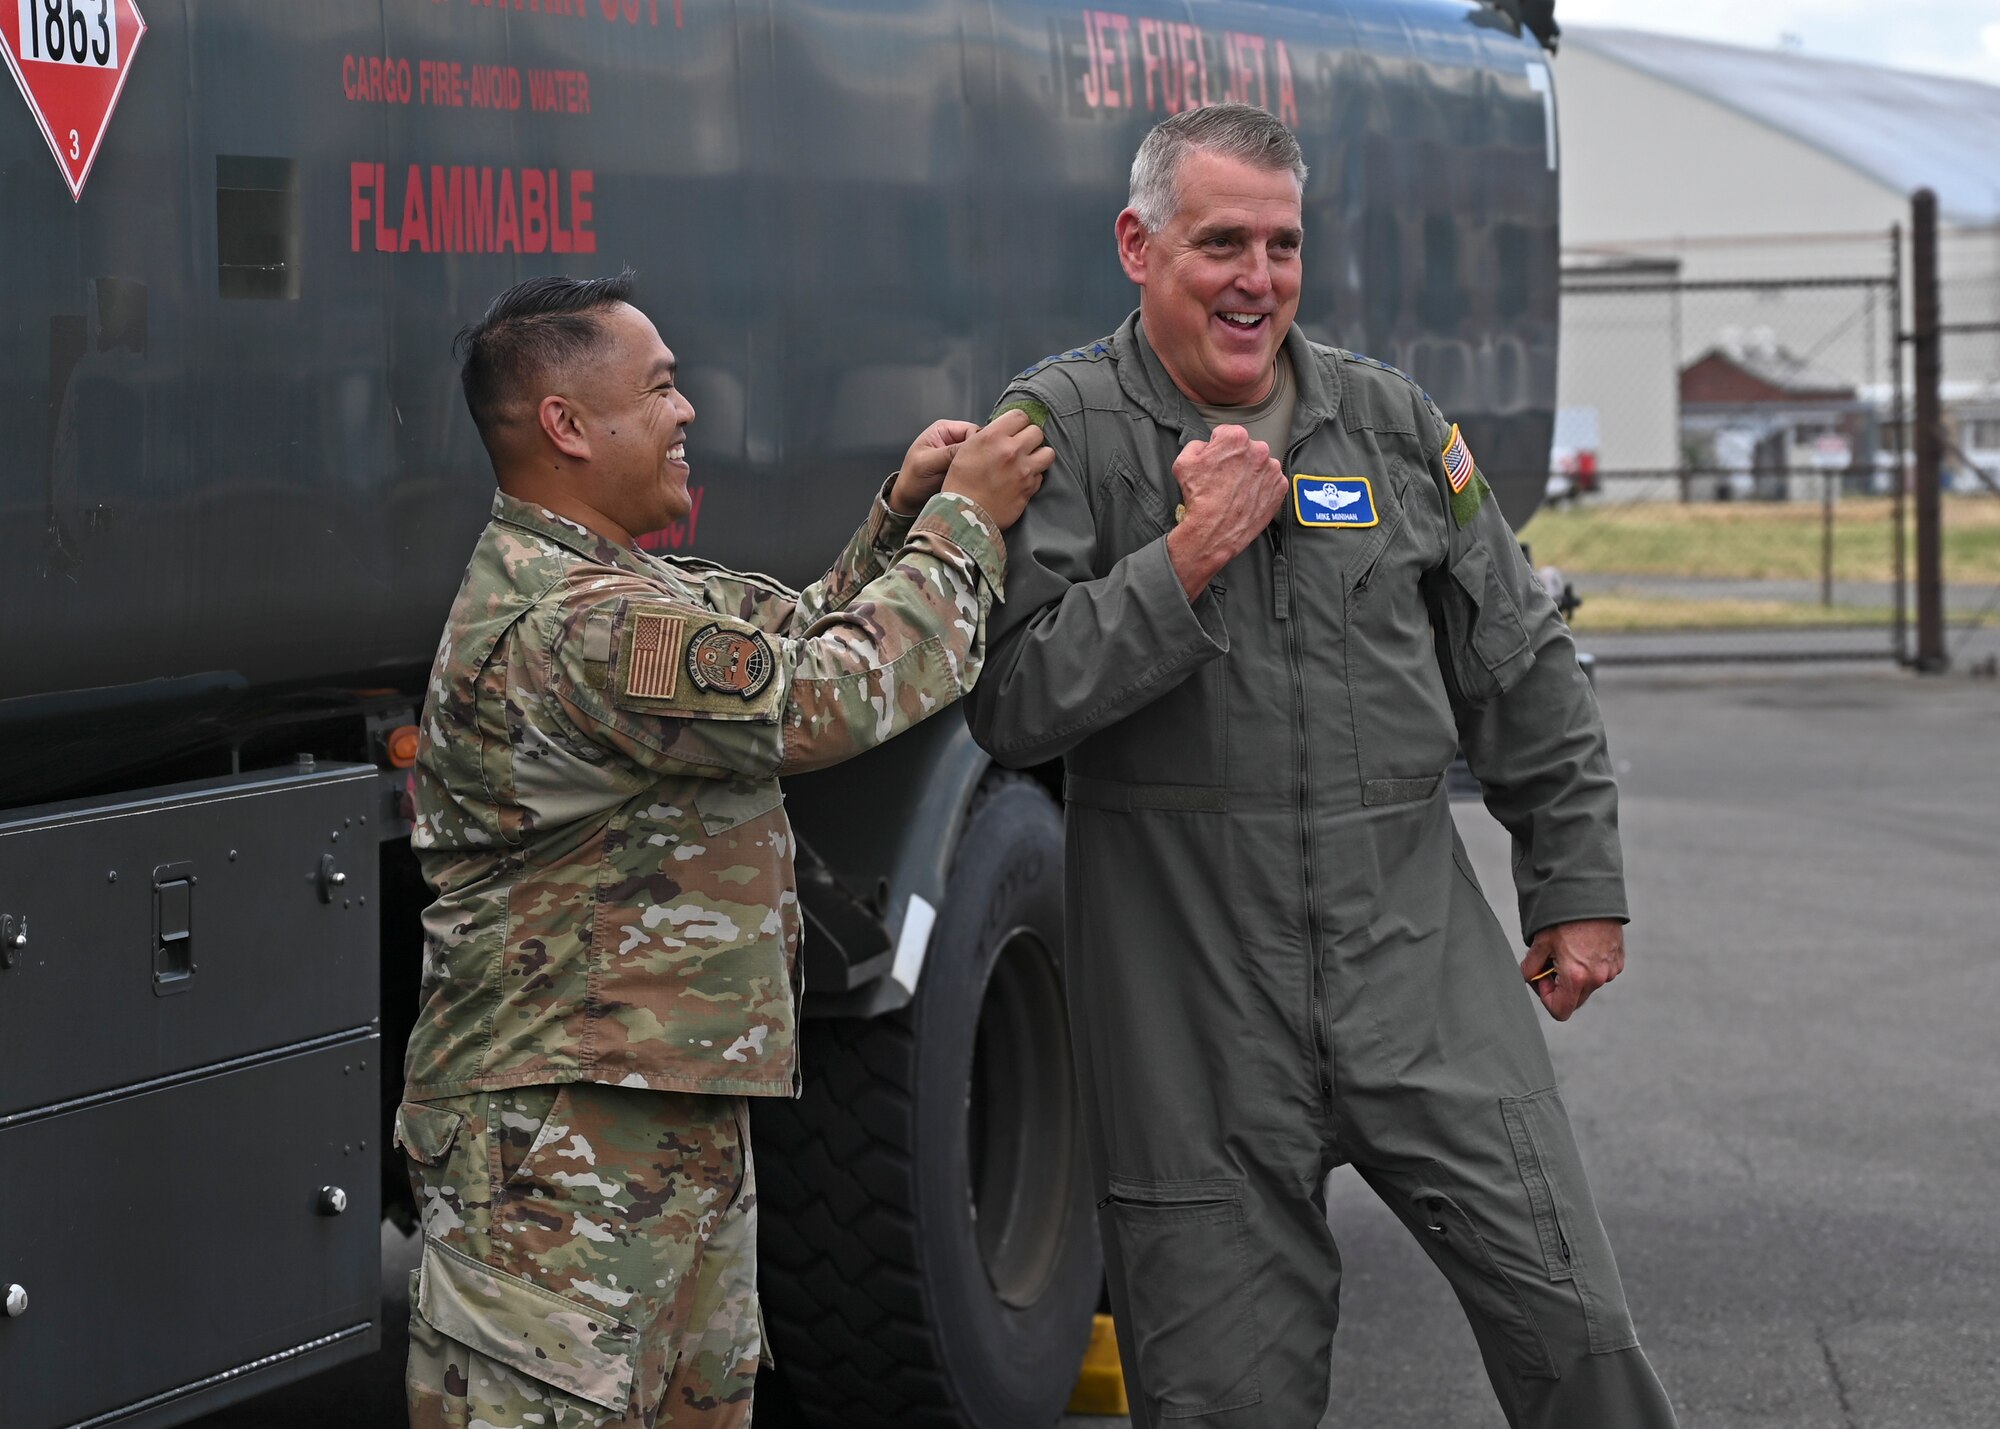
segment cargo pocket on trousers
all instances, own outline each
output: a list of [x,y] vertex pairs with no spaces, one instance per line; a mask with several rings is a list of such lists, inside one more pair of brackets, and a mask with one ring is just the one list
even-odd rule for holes
[[1599,1220],[1559,1090],[1552,1088],[1525,1096],[1502,1099],[1500,1105],[1517,1166],[1527,1194],[1549,1279],[1553,1282],[1573,1281],[1584,1312],[1591,1353],[1607,1353],[1632,1347],[1638,1343],[1608,1240]]
[[1261,1345],[1240,1190],[1230,1181],[1141,1183],[1112,1178],[1108,1203],[1126,1275],[1139,1379],[1159,1418],[1191,1418],[1257,1404],[1262,1400],[1258,1368]]
[[623,1416],[631,1403],[640,1338],[638,1329],[605,1315],[600,1308],[564,1297],[528,1281],[500,1272],[435,1241],[426,1241],[416,1283],[416,1312],[432,1329],[529,1378]]
[[1518,1288],[1494,1258],[1486,1242],[1457,1201],[1432,1185],[1415,1188],[1411,1199],[1433,1241],[1431,1248],[1434,1258],[1456,1260],[1459,1274],[1441,1265],[1456,1290],[1506,1347],[1507,1360],[1515,1373],[1525,1378],[1559,1378],[1546,1341],[1529,1313]]

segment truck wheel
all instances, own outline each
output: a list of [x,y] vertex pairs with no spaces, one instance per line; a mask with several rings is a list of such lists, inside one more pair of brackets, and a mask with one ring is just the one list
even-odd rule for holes
[[1080,1133],[1061,979],[1063,838],[1060,810],[1033,781],[1007,774],[990,778],[970,809],[914,1004],[882,1018],[807,1021],[803,1036],[804,1098],[795,1104],[760,1099],[755,1105],[765,1312],[777,1363],[807,1423],[848,1429],[1048,1429],[1072,1392],[1103,1276]]

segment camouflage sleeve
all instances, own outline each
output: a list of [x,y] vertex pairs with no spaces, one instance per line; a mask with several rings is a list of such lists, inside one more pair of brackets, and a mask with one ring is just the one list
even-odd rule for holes
[[974,684],[984,659],[985,619],[1006,572],[999,533],[978,506],[954,496],[937,496],[914,522],[892,564],[842,605],[789,632],[770,631],[726,613],[681,603],[641,578],[591,573],[557,596],[545,679],[566,723],[584,738],[637,765],[663,772],[764,777],[831,765],[886,741],[963,695]]
[[1571,634],[1529,563],[1458,428],[1425,399],[1431,442],[1430,472],[1447,515],[1450,543],[1446,564],[1430,578],[1440,664],[1452,693],[1462,752],[1482,786],[1486,805],[1512,836],[1521,925],[1527,937],[1558,922],[1627,916],[1615,786],[1602,719],[1589,681],[1580,668]]
[[903,547],[917,518],[896,514],[887,504],[887,493],[894,480],[893,474],[876,495],[868,516],[846,543],[836,561],[820,581],[795,592],[770,577],[746,575],[717,568],[705,572],[702,583],[712,608],[731,614],[769,634],[795,634],[829,612],[841,609],[864,587],[882,573]]

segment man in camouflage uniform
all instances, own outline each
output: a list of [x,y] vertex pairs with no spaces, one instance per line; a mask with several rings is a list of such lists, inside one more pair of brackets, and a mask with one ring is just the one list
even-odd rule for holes
[[[1304,1429],[1324,1415],[1340,1273],[1322,1191],[1330,1169],[1349,1162],[1419,1239],[1460,1296],[1508,1423],[1538,1429],[1670,1429],[1674,1416],[1637,1340],[1524,980],[1561,1019],[1622,968],[1623,879],[1604,730],[1565,627],[1525,561],[1458,432],[1404,375],[1299,333],[1304,165],[1293,136],[1261,110],[1219,105],[1170,118],[1142,146],[1116,233],[1141,309],[1112,336],[1022,373],[1000,403],[1033,412],[1058,455],[1045,486],[1008,538],[1010,580],[984,677],[968,706],[973,732],[1005,764],[1066,761],[1067,982],[1110,1281],[1137,1425]],[[1512,836],[1527,955],[1518,962],[1475,883],[1455,832],[1443,775],[1460,748]]]
[[803,592],[708,564],[646,555],[633,538],[687,514],[685,432],[695,413],[678,389],[673,355],[628,299],[627,281],[540,278],[510,289],[462,339],[466,396],[501,487],[444,632],[423,711],[413,842],[438,899],[427,912],[422,1014],[410,1043],[396,1137],[408,1155],[426,1237],[413,1288],[408,1394],[415,1429],[566,1429],[573,1425],[721,1429],[747,1423],[761,1342],[755,1285],[755,1196],[745,1098],[795,1094],[800,915],[778,775],[832,764],[883,742],[964,694],[981,668],[985,617],[1005,575],[1001,540],[1052,458],[1025,417],[928,429],[826,578]]

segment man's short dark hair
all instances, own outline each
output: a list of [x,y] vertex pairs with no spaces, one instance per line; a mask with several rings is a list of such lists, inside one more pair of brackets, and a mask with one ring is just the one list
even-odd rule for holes
[[490,453],[494,444],[494,431],[511,403],[521,401],[528,388],[542,386],[555,371],[600,349],[605,337],[599,315],[607,308],[631,301],[634,273],[628,268],[615,277],[591,279],[551,276],[531,278],[515,285],[495,298],[479,322],[462,329],[453,345],[462,362],[461,380],[469,411]]

